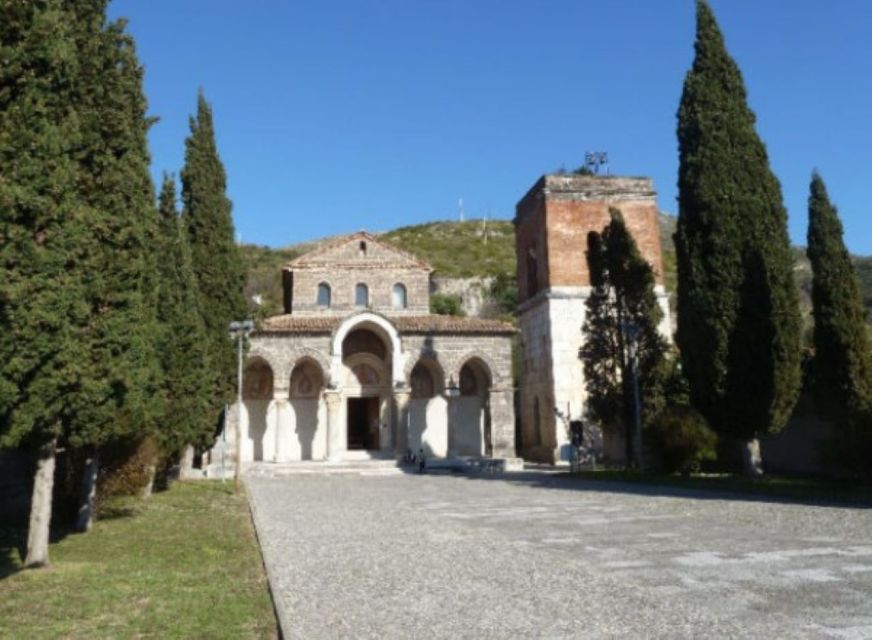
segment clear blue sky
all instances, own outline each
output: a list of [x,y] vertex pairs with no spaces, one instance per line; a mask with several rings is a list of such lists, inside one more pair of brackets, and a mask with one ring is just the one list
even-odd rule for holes
[[[182,168],[184,140],[199,86],[213,105],[220,152],[226,167],[236,226],[243,241],[275,246],[363,228],[374,231],[456,216],[458,197],[464,200],[467,217],[512,218],[516,202],[542,173],[581,165],[586,150],[608,150],[612,173],[653,176],[663,210],[676,212],[677,143],[675,115],[684,76],[692,60],[695,9],[692,0],[366,0],[114,0],[110,15],[128,17],[146,70],[145,86],[152,114],[160,118],[150,137],[155,176]],[[849,249],[872,255],[872,4],[866,0],[712,0],[729,49],[741,67],[775,173],[782,182],[793,242],[805,244],[807,186],[813,166],[820,170],[844,220]]]

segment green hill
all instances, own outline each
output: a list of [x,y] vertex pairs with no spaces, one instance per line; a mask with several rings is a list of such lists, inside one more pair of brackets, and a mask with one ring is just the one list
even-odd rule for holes
[[[403,227],[381,234],[383,238],[397,247],[429,261],[434,268],[436,276],[443,278],[467,278],[506,275],[515,277],[514,229],[511,221],[501,220],[473,220],[464,222],[442,221]],[[242,245],[241,250],[248,273],[246,295],[249,300],[260,295],[261,305],[255,305],[257,315],[262,317],[282,312],[281,267],[288,261],[333,238],[325,238],[320,240],[276,249],[253,245]],[[672,239],[676,218],[667,214],[660,214],[660,223],[666,285],[668,291],[675,291],[675,254]],[[796,278],[801,297],[804,316],[810,313],[811,270],[803,249],[796,246]],[[872,322],[872,257],[855,257],[854,260],[868,313]]]

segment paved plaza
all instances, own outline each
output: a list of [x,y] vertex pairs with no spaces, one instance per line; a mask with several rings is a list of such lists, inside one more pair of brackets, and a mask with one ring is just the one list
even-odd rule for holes
[[457,475],[302,474],[279,477],[250,474],[246,481],[285,638],[835,638],[852,640],[872,637],[872,509],[808,505],[577,480],[541,473],[476,477]]

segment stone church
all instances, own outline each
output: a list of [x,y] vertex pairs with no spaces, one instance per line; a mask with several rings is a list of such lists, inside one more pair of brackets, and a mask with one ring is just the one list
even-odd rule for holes
[[431,265],[364,231],[336,240],[290,262],[283,268],[284,314],[267,318],[253,335],[245,366],[241,426],[243,461],[270,461],[337,460],[376,457],[392,458],[423,449],[429,458],[494,456],[507,459],[515,456],[515,420],[510,348],[516,331],[510,324],[488,319],[430,315]]

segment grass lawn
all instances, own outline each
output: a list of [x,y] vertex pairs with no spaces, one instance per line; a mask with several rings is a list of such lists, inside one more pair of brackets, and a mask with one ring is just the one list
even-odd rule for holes
[[171,489],[146,500],[127,498],[112,501],[106,518],[97,522],[90,533],[66,535],[50,546],[51,566],[45,569],[19,571],[21,559],[17,547],[25,531],[7,529],[0,531],[0,638],[276,638],[276,624],[260,554],[244,495],[234,495],[232,483],[202,482],[174,483]]
[[631,471],[615,470],[603,470],[595,471],[584,470],[570,474],[575,478],[589,480],[636,483],[650,485],[724,492],[731,492],[778,498],[818,501],[829,501],[872,505],[872,485],[856,482],[831,480],[809,477],[797,477],[766,475],[756,479],[730,474],[699,474],[685,478],[679,475],[655,474],[643,474]]

